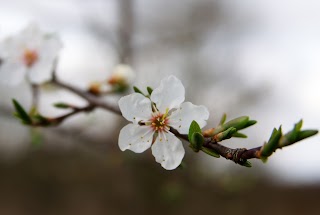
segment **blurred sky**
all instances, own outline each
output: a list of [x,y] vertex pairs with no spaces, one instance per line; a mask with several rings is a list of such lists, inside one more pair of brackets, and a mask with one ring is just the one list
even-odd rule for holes
[[[239,113],[258,120],[259,124],[247,132],[248,136],[257,141],[256,146],[268,139],[273,127],[277,127],[282,124],[284,132],[291,129],[294,123],[303,118],[304,122],[304,128],[320,128],[320,71],[320,13],[320,2],[315,0],[303,1],[284,0],[279,2],[274,0],[266,1],[224,1],[212,1],[219,5],[219,10],[235,28],[230,30],[230,26],[222,22],[217,29],[211,29],[218,35],[211,40],[207,39],[207,46],[203,51],[207,56],[220,57],[222,64],[232,64],[235,69],[253,90],[265,85],[272,89],[265,93],[259,103],[251,107],[247,107],[245,112]],[[91,34],[86,25],[86,18],[93,14],[108,14],[108,19],[100,20],[113,31],[117,23],[115,5],[116,0],[98,1],[71,0],[67,1],[31,0],[0,0],[0,38],[3,38],[22,29],[30,22],[35,22],[46,28],[57,32],[61,35],[65,48],[61,54],[59,68],[61,68],[60,76],[67,81],[72,80],[73,84],[84,86],[89,82],[108,76],[103,71],[109,71],[116,62],[116,58],[111,46],[106,45],[102,47]],[[273,171],[280,180],[295,182],[320,182],[320,157],[317,153],[320,149],[319,135],[277,152],[264,167]],[[152,3],[140,0],[136,4],[144,11],[144,16],[152,15],[148,8]],[[170,73],[180,75],[179,71],[166,71],[169,66],[155,65],[163,71],[162,76]],[[0,101],[9,105],[11,94]],[[144,77],[138,77],[138,83],[147,82]],[[219,115],[211,113],[212,117],[218,120]],[[170,9],[170,1],[164,1],[166,5]],[[146,64],[144,71],[153,66]],[[158,84],[158,79],[151,82]],[[221,162],[228,162],[220,158]],[[153,77],[150,73],[147,78]],[[86,71],[90,71],[89,77]]]

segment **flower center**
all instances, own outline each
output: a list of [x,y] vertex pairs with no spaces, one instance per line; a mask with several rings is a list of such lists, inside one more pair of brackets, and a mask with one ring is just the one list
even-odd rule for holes
[[34,64],[38,59],[39,58],[38,53],[34,50],[26,49],[23,54],[23,60],[26,66],[30,68],[30,66],[31,68]]
[[152,129],[155,131],[160,132],[168,132],[170,128],[169,125],[168,121],[167,114],[156,113],[150,120]]

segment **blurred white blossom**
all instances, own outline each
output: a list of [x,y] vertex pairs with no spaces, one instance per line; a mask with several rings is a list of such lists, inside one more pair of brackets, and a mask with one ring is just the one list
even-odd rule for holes
[[54,62],[62,46],[60,39],[55,34],[46,34],[39,29],[37,25],[29,25],[28,27],[16,35],[6,39],[0,43],[0,57],[1,61],[0,70],[0,80],[5,83],[11,85],[16,85],[22,82],[26,78],[31,84],[41,84],[51,79]]
[[180,140],[175,135],[170,132],[170,127],[175,128],[180,134],[188,134],[190,124],[193,120],[197,121],[201,128],[206,125],[206,121],[209,117],[209,113],[206,107],[202,106],[196,106],[189,102],[184,102],[185,98],[185,90],[180,80],[173,76],[169,76],[161,81],[161,85],[152,92],[150,99],[139,93],[134,93],[124,97],[119,100],[119,106],[124,118],[133,123],[127,125],[120,131],[119,140],[119,148],[123,151],[128,149],[136,153],[140,153],[151,147],[152,152],[157,162],[161,164],[164,169],[171,170],[177,168],[180,164],[184,156],[185,151]]
[[133,82],[135,78],[135,73],[133,69],[128,65],[124,64],[119,64],[115,66],[111,75],[109,79],[108,78],[108,83],[112,86],[114,90],[123,91],[129,87]]

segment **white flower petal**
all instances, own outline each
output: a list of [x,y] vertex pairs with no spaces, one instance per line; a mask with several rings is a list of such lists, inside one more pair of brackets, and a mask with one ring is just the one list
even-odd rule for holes
[[44,38],[39,45],[38,52],[39,58],[37,62],[31,67],[28,73],[28,77],[31,82],[32,83],[36,84],[40,84],[48,81],[51,80],[52,76],[52,71],[54,66],[54,62],[62,46],[61,40],[53,35]]
[[[25,78],[25,74],[27,74],[29,81],[35,84],[40,84],[45,82],[51,79],[51,74],[53,66],[54,59],[57,57],[58,53],[62,46],[61,42],[58,37],[52,34],[46,34],[40,30],[39,26],[32,24],[23,30],[18,34],[14,36],[10,37],[3,41],[0,45],[0,56],[4,62],[1,71],[7,74],[6,82],[13,85],[21,82],[21,80]],[[29,67],[28,67],[24,61],[24,55],[27,50],[37,53],[37,58],[35,62]],[[17,75],[22,73],[23,70],[23,75]]]
[[118,143],[121,150],[123,151],[128,149],[136,153],[141,153],[148,149],[151,146],[153,138],[154,131],[148,126],[141,126],[133,124],[129,124],[124,127],[120,131]]
[[181,103],[185,100],[185,89],[180,80],[175,77],[175,76],[172,75],[162,80],[159,87],[155,89],[154,90],[151,95],[151,99],[156,105],[158,109],[161,113],[164,113],[168,107],[170,111],[170,109],[179,107]]
[[11,37],[6,39],[0,43],[0,56],[1,60],[0,71],[0,82],[10,86],[15,86],[21,83],[25,78],[25,76],[27,69],[21,61],[21,54],[22,46],[21,41],[18,41],[15,37]]
[[44,61],[40,61],[31,67],[33,68],[28,69],[27,76],[29,81],[34,84],[42,84],[51,80],[52,76],[53,64],[53,60],[51,61],[48,60]]
[[0,66],[0,82],[9,86],[16,86],[22,82],[24,80],[26,72],[26,68],[22,65],[16,62],[8,60],[9,61],[4,61]]
[[[16,36],[17,40],[24,41],[25,44],[29,44],[35,46],[42,40],[44,34],[38,25],[34,23],[31,23],[18,34]],[[30,48],[35,48],[33,47],[27,47]]]
[[172,170],[176,168],[180,165],[185,153],[185,151],[181,141],[171,133],[169,132],[164,134],[159,133],[159,135],[154,143],[151,148],[152,149],[152,153],[156,160],[156,162],[160,163],[162,167],[168,170]]
[[125,118],[129,121],[134,122],[132,123],[137,123],[142,120],[143,121],[147,121],[152,117],[151,100],[142,95],[138,93],[134,93],[129,95],[128,95],[121,98],[118,103],[123,116]]
[[194,120],[199,124],[200,128],[202,128],[206,125],[206,121],[209,117],[209,113],[208,109],[204,106],[198,106],[193,104],[189,102],[185,102],[176,110],[170,115],[169,120],[169,125],[177,130],[179,133],[184,134],[188,134],[190,125],[193,120]]

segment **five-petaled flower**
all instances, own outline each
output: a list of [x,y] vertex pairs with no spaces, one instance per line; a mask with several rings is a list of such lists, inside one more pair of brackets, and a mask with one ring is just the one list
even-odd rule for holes
[[22,82],[25,78],[33,84],[41,84],[51,79],[54,62],[62,46],[60,39],[55,34],[45,34],[35,25],[29,25],[28,27],[15,36],[6,39],[0,43],[0,57],[1,61],[0,70],[0,80],[10,85],[16,85]]
[[168,170],[176,169],[180,164],[185,153],[182,143],[175,135],[170,132],[171,127],[175,129],[181,134],[188,134],[190,124],[193,120],[197,121],[201,128],[206,125],[206,121],[209,117],[209,113],[206,107],[202,106],[196,106],[189,102],[184,102],[185,98],[185,90],[180,80],[171,75],[161,81],[160,86],[154,89],[149,99],[140,93],[135,93],[122,97],[119,101],[119,106],[124,118],[133,123],[127,125],[120,131],[119,140],[119,148],[123,151],[127,149],[137,153],[141,153],[151,147],[152,153],[154,155],[156,162],[161,163],[162,167]]

